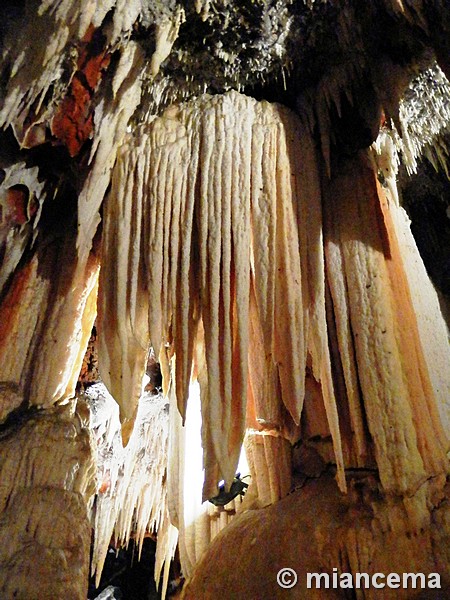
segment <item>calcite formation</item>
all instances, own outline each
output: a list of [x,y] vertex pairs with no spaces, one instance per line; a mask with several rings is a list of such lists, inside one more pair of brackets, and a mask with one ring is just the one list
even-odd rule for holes
[[[434,371],[424,355],[425,329],[420,323],[419,294],[434,307],[433,323],[436,339],[433,361],[444,366],[450,359],[446,330],[433,289],[426,276],[418,282],[407,262],[421,260],[413,246],[402,250],[407,229],[398,206],[394,177],[384,192],[377,182],[374,164],[365,153],[342,163],[333,179],[318,177],[317,156],[309,133],[289,110],[232,93],[175,107],[128,137],[119,155],[106,205],[103,255],[114,257],[102,272],[99,295],[100,369],[121,405],[123,418],[134,418],[149,346],[160,347],[160,360],[171,365],[165,374],[173,409],[185,416],[191,377],[200,384],[204,469],[203,500],[215,495],[219,479],[232,482],[246,427],[249,431],[246,444],[254,486],[249,493],[248,506],[263,506],[286,496],[291,486],[289,442],[333,439],[334,454],[317,444],[324,460],[336,464],[339,486],[346,491],[345,469],[377,469],[386,496],[407,499],[411,521],[422,528],[429,520],[428,504],[440,499],[448,470],[448,431],[444,430],[448,408],[448,375]],[[204,512],[197,512],[198,528],[191,531],[182,516],[186,466],[176,438],[182,434],[181,420],[173,430],[169,469],[176,509],[173,518],[179,529],[184,573],[190,572],[205,538]],[[379,167],[396,159],[386,148],[377,154]],[[238,389],[240,372],[249,383]],[[301,427],[302,399],[307,403]]]
[[[432,323],[421,324],[421,301],[435,309],[430,315],[435,333],[434,353],[438,364],[449,364],[448,334],[438,308],[436,294],[424,272],[413,268],[411,263],[420,264],[420,259],[408,235],[407,223],[395,199],[380,188],[367,155],[341,163],[338,175],[323,184],[324,231],[327,283],[330,290],[329,300],[330,344],[339,346],[333,366],[341,381],[338,398],[338,408],[348,492],[347,496],[335,496],[336,488],[331,491],[329,477],[314,469],[314,455],[303,451],[300,471],[307,473],[293,493],[268,509],[262,510],[255,503],[214,540],[183,592],[182,598],[215,598],[219,589],[227,589],[231,597],[299,597],[300,593],[312,598],[323,598],[323,589],[306,589],[307,573],[357,572],[404,573],[437,573],[440,579],[439,595],[448,589],[450,578],[448,559],[448,529],[441,526],[447,519],[448,506],[446,480],[448,472],[448,375],[431,369],[423,351],[429,344],[428,331]],[[280,567],[294,568],[301,581],[289,592],[279,587],[276,577]],[[383,590],[384,597],[410,597],[411,589]],[[281,462],[266,453],[265,465],[279,474]],[[303,440],[326,459],[323,449],[312,436]],[[303,519],[298,503],[304,503],[314,511],[313,526],[307,509]],[[261,488],[257,470],[253,470],[261,500],[269,494]],[[343,593],[339,586],[326,592],[332,597],[341,598]],[[367,598],[377,597],[374,588],[364,591]],[[272,477],[266,475],[265,482],[272,490]],[[237,546],[239,550],[239,562],[232,551]],[[223,566],[218,574],[215,568],[219,562]],[[252,577],[245,579],[244,572],[252,572]]]
[[[170,562],[177,544],[183,574],[190,579],[184,597],[277,597],[276,574],[268,569],[267,543],[282,565],[301,570],[437,570],[448,585],[448,448],[450,420],[449,343],[439,301],[413,240],[396,181],[416,171],[423,156],[448,173],[450,10],[445,0],[315,1],[219,0],[188,2],[176,0],[29,0],[0,6],[0,354],[0,550],[0,596],[7,598],[86,598],[91,513],[95,537],[91,569],[99,580],[109,540],[125,546],[133,536],[141,547],[145,535],[157,536],[155,575],[166,592]],[[83,359],[95,323],[98,338],[98,377],[88,373],[92,361]],[[103,382],[87,390],[96,445],[93,454],[87,419],[79,391],[95,379]],[[160,363],[162,383],[144,390],[149,354]],[[250,483],[246,496],[213,506],[207,499],[226,498],[238,481]],[[285,532],[296,526],[292,540]]]
[[[133,418],[141,388],[141,383],[150,343],[158,354],[174,353],[174,380],[180,413],[184,415],[192,369],[198,374],[202,398],[203,444],[205,451],[205,499],[213,495],[219,479],[230,482],[234,476],[245,430],[248,363],[257,347],[249,342],[250,289],[255,292],[254,330],[260,329],[267,356],[262,370],[268,375],[268,382],[253,381],[253,387],[260,384],[260,398],[255,388],[253,401],[266,412],[271,402],[281,402],[286,411],[286,426],[300,423],[307,355],[311,356],[313,374],[322,386],[327,414],[338,458],[340,485],[344,487],[339,433],[326,334],[323,247],[321,241],[321,212],[313,144],[293,114],[281,107],[255,101],[232,92],[222,97],[208,98],[173,109],[129,137],[118,157],[111,190],[106,202],[103,254],[110,257],[101,270],[99,298],[100,371],[120,406],[123,418]],[[270,423],[272,428],[283,429],[282,419]],[[302,140],[301,152],[296,146]]]
[[[325,598],[340,599],[352,594],[370,599],[387,598],[444,598],[450,589],[448,529],[441,527],[448,518],[448,502],[444,503],[432,511],[430,524],[425,530],[411,530],[407,508],[395,504],[388,506],[379,500],[379,485],[370,473],[359,472],[355,476],[346,496],[340,495],[330,476],[309,480],[307,484],[279,502],[264,509],[250,510],[236,517],[226,530],[219,534],[201,560],[193,576],[184,588],[181,597],[185,600],[213,600],[226,592],[228,598],[307,598],[313,600]],[[385,584],[381,590],[364,583],[358,591],[355,584],[340,586],[340,574],[345,573],[377,573],[388,575],[392,573],[400,574],[399,583],[404,573],[423,573],[425,584],[422,588],[421,579],[414,590],[411,584],[405,589],[402,584],[393,590],[388,587],[385,579],[378,581]],[[297,584],[284,590],[277,582],[277,573],[288,567],[297,574]],[[427,589],[428,576],[431,572],[439,576],[439,588]],[[318,588],[315,577],[308,588],[308,574],[323,574]],[[333,586],[333,573],[338,573],[337,585]],[[329,586],[325,585],[325,574],[329,575]]]
[[0,459],[1,544],[0,565],[0,593],[3,598],[33,599],[40,600],[65,597],[84,598],[89,570],[89,554],[91,535],[89,508],[94,496],[95,488],[93,481],[95,466],[89,426],[89,411],[82,402],[73,402],[41,412],[29,412],[18,422],[2,432]]

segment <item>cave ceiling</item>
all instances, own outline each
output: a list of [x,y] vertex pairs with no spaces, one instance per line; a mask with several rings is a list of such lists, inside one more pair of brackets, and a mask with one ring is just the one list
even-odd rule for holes
[[[413,77],[428,67],[437,59],[443,72],[448,72],[449,7],[444,1],[404,2],[397,0],[380,0],[362,3],[355,0],[315,1],[262,0],[178,2],[174,0],[159,2],[134,0],[126,4],[122,2],[102,2],[94,11],[88,2],[81,2],[78,10],[72,2],[44,3],[32,25],[23,27],[27,15],[36,12],[39,2],[4,2],[1,8],[2,34],[4,50],[2,73],[4,95],[11,94],[15,83],[31,79],[39,61],[43,54],[42,43],[53,39],[60,26],[67,28],[60,43],[55,45],[57,56],[52,62],[56,68],[46,82],[41,75],[41,89],[23,90],[25,103],[34,104],[35,119],[42,110],[60,102],[67,91],[75,92],[74,74],[87,76],[84,103],[96,103],[107,91],[107,79],[113,75],[122,47],[135,42],[143,52],[143,64],[139,75],[143,82],[142,101],[134,116],[136,120],[163,109],[168,104],[206,93],[222,93],[233,88],[251,96],[283,102],[296,110],[305,118],[314,118],[314,110],[322,111],[319,95],[324,95],[338,137],[349,137],[349,118],[360,131],[360,139],[353,142],[367,147],[377,134],[381,108],[389,118],[398,119],[398,102]],[[24,69],[17,50],[25,44],[33,53]],[[89,123],[83,123],[87,133],[77,132],[80,139],[89,137]],[[72,155],[79,149],[65,140]],[[54,124],[51,137],[58,138],[58,126]],[[2,122],[9,122],[4,108]]]
[[[438,169],[447,171],[450,85],[445,75],[449,73],[450,6],[442,0],[414,2],[383,0],[362,3],[355,0],[325,1],[250,0],[240,1],[152,2],[143,0],[91,2],[41,2],[33,0],[26,2],[3,2],[0,8],[0,43],[3,55],[0,73],[2,141],[0,165],[7,190],[23,176],[28,193],[14,188],[19,208],[3,209],[1,255],[5,254],[9,226],[23,228],[8,247],[16,246],[0,273],[0,284],[3,288],[25,248],[36,242],[39,232],[58,236],[58,229],[90,221],[85,241],[87,253],[100,220],[96,215],[110,179],[94,169],[96,153],[109,170],[114,162],[114,143],[99,142],[107,136],[121,138],[113,129],[135,128],[171,104],[201,96],[235,90],[258,99],[280,102],[294,110],[317,138],[329,172],[333,161],[339,170],[339,156],[350,156],[375,141],[381,124],[391,134],[407,175],[416,171],[423,155]],[[90,177],[97,180],[98,202],[90,208],[82,191]],[[449,195],[446,182],[444,196],[439,210],[445,212]],[[444,231],[441,246],[448,247],[448,233]],[[440,273],[433,279],[444,287]],[[434,190],[428,197],[440,195]]]

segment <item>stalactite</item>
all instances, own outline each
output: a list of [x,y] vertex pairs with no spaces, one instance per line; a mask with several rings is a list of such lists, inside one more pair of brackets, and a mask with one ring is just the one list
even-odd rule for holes
[[338,245],[331,240],[327,240],[327,268],[333,275],[327,277],[327,282],[330,287],[330,294],[327,303],[332,310],[330,317],[334,325],[334,335],[330,342],[336,344],[336,349],[333,358],[333,366],[335,370],[342,369],[343,389],[339,390],[340,404],[347,402],[349,411],[346,415],[347,424],[350,428],[352,440],[348,434],[344,443],[349,444],[350,455],[355,457],[355,463],[349,456],[346,461],[348,466],[352,465],[360,467],[367,466],[367,460],[371,453],[371,445],[365,425],[365,418],[358,375],[353,336],[352,331],[348,317],[349,313],[348,292],[344,271],[342,252]]
[[179,5],[176,10],[175,15],[172,19],[167,18],[156,25],[156,33],[155,50],[152,56],[150,66],[150,76],[155,77],[159,71],[161,65],[170,54],[174,43],[178,36],[179,29],[185,17],[184,11]]
[[[99,369],[103,379],[110,392],[121,406],[121,419],[131,419],[135,417],[136,399],[140,397],[142,390],[142,382],[149,350],[147,325],[148,303],[140,266],[142,209],[139,195],[142,191],[134,185],[133,178],[135,166],[131,161],[129,153],[124,153],[124,160],[118,160],[112,183],[114,191],[118,190],[114,210],[107,213],[104,226],[103,243],[110,253],[108,260],[103,262],[100,277],[98,312],[99,350]],[[113,290],[113,295],[106,295],[104,288]]]
[[438,165],[448,172],[448,152],[445,145],[441,143],[442,137],[449,131],[450,111],[448,100],[450,93],[450,83],[436,62],[411,81],[400,103],[399,112],[402,139],[398,144],[404,162],[409,173],[417,172],[417,163],[422,155],[427,156],[437,167]]
[[[107,258],[102,269],[99,301],[100,371],[121,407],[123,417],[132,418],[139,396],[139,384],[149,342],[155,349],[171,344],[175,357],[175,382],[179,408],[183,415],[196,337],[200,342],[196,370],[201,387],[205,470],[204,498],[211,496],[219,479],[232,482],[240,452],[245,428],[248,363],[249,348],[250,280],[255,290],[254,320],[261,319],[264,346],[270,350],[265,363],[279,381],[279,401],[285,406],[295,424],[299,424],[303,401],[307,351],[311,354],[314,377],[320,382],[337,458],[339,483],[344,490],[343,461],[328,349],[324,291],[324,263],[321,236],[320,187],[318,181],[314,146],[294,115],[280,106],[259,103],[236,92],[171,108],[165,114],[129,135],[116,164],[111,192],[106,205],[103,253]],[[148,302],[149,321],[148,338],[142,321]],[[302,151],[294,150],[302,139]],[[201,329],[195,322],[201,317]]]
[[111,539],[119,546],[126,546],[134,537],[140,555],[144,538],[147,534],[158,534],[155,571],[155,579],[157,587],[163,572],[162,598],[166,593],[170,564],[177,542],[177,533],[169,518],[166,479],[167,475],[168,437],[169,422],[167,400],[160,395],[144,394],[141,398],[136,418],[136,424],[127,446],[123,448],[117,405],[102,383],[87,388],[86,395],[93,415],[92,426],[97,445],[98,495],[95,510],[95,535],[91,572],[96,575],[96,581],[98,585]]

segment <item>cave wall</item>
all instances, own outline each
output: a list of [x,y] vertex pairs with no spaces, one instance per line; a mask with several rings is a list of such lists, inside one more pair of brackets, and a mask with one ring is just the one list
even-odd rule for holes
[[0,457],[1,521],[0,594],[4,598],[32,599],[85,598],[90,564],[91,527],[89,509],[95,490],[95,466],[87,405],[73,401],[44,411],[31,411],[2,432]]

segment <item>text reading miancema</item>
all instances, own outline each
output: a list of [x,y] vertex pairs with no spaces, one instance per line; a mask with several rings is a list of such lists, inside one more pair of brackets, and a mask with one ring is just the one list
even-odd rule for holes
[[[386,574],[378,572],[372,574],[364,573],[339,573],[338,568],[333,568],[331,574],[326,572],[306,573],[305,581],[307,589],[364,589],[373,588],[378,589],[387,588],[396,589],[400,588],[405,589],[441,589],[440,575],[437,573],[431,573],[427,574],[421,573],[392,573]],[[299,578],[296,572],[290,568],[284,568],[279,571],[277,575],[277,582],[280,587],[287,589],[293,588],[299,582]]]

